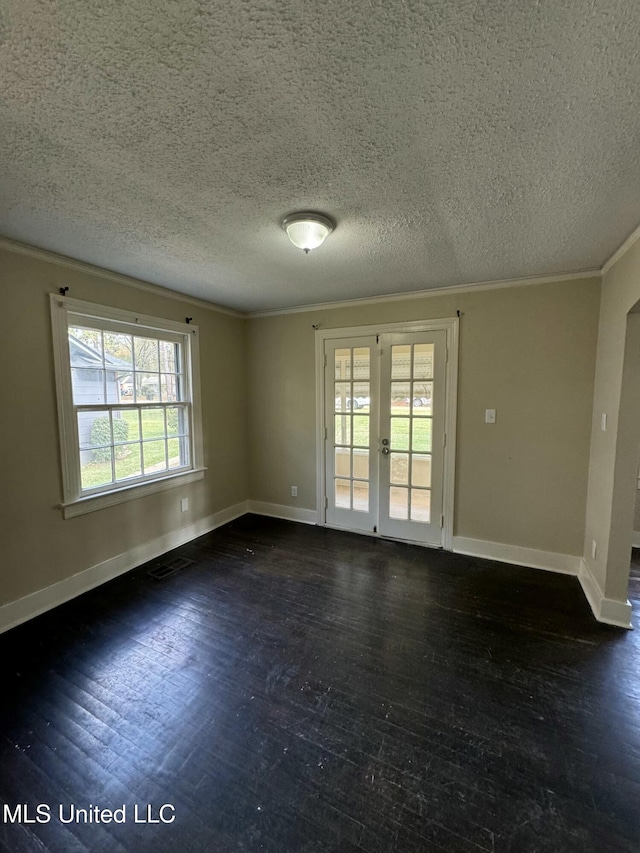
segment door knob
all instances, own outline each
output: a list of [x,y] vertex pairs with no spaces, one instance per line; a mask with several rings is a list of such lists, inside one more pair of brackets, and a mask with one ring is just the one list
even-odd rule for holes
[[389,455],[390,451],[389,447],[385,446],[381,449],[382,454],[386,456],[387,455]]

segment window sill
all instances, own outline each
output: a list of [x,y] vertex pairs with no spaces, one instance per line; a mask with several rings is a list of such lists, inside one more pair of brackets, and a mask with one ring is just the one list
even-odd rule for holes
[[105,493],[83,497],[71,502],[60,505],[65,519],[71,518],[142,497],[201,480],[202,480],[207,469],[203,467],[172,475],[150,482],[124,487]]

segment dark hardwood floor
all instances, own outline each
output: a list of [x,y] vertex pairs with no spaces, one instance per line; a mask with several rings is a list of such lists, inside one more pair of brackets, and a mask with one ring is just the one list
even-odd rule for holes
[[[0,637],[3,695],[0,714],[0,806],[7,806],[0,829],[0,848],[7,851],[268,852],[541,851],[552,853],[640,850],[640,632],[626,632],[596,624],[575,578],[275,520],[248,515],[169,554],[194,561],[176,574],[157,582],[144,566]],[[122,809],[127,822],[61,823],[59,806],[66,821],[75,809]],[[149,814],[157,820],[163,803],[176,809],[173,823],[135,823]],[[50,806],[50,822],[34,823],[37,805]]]

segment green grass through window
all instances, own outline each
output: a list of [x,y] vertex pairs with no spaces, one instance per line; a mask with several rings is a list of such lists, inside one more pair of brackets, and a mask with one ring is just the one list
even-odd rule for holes
[[[116,447],[116,468],[118,483],[132,477],[142,474],[140,452],[138,410],[123,412],[122,418],[128,425],[128,440],[136,443]],[[81,466],[82,489],[87,489],[112,482],[111,461],[98,462],[90,461]],[[142,439],[164,439],[164,414],[162,410],[143,410],[142,423]],[[165,464],[165,440],[158,440],[143,444],[143,453],[145,469],[158,465],[161,473]],[[170,466],[176,467],[180,456],[180,442],[178,438],[169,436],[167,448]]]
[[[408,407],[394,407],[391,414],[398,417],[393,419],[393,436],[396,444],[391,449],[402,450],[408,450],[410,446],[410,423]],[[413,450],[417,452],[431,452],[431,439],[432,419],[427,417],[414,417],[413,422]],[[368,408],[362,408],[352,415],[344,414],[346,418],[352,417],[353,440],[353,446],[369,447],[369,425]],[[340,422],[341,415],[335,419]]]

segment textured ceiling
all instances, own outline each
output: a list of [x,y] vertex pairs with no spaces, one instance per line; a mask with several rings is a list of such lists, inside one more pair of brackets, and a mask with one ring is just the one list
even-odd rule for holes
[[[640,3],[636,0],[403,0],[208,0],[0,0],[0,234],[244,311],[248,311],[599,267],[640,222]],[[310,207],[335,217],[338,226],[324,246],[307,256],[289,244],[278,223],[289,212]]]

